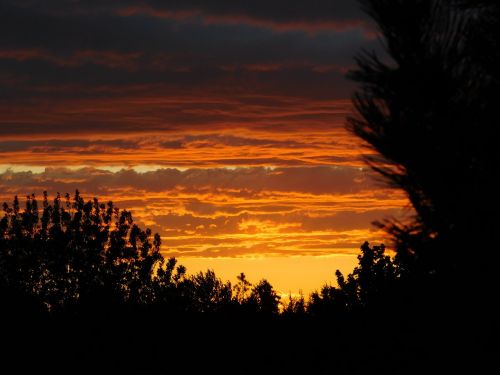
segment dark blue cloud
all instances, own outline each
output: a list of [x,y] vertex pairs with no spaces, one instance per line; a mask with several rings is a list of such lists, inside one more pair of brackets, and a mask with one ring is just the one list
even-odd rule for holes
[[[355,1],[313,1],[257,0],[251,1],[140,1],[0,0],[0,110],[6,110],[15,106],[34,107],[46,100],[44,108],[54,113],[50,128],[55,132],[72,126],[82,129],[88,120],[81,117],[61,120],[57,108],[67,106],[68,100],[117,100],[122,97],[159,97],[193,96],[199,104],[199,98],[216,95],[226,97],[263,97],[284,96],[313,99],[336,99],[349,97],[353,87],[344,77],[352,62],[352,57],[362,48],[378,48],[376,42],[368,37]],[[25,133],[38,126],[27,119],[15,124],[6,116],[0,123],[0,133]],[[177,110],[173,120],[167,113],[171,125],[211,120],[210,116],[194,116],[183,108]],[[114,127],[121,119],[106,119],[107,124],[97,123],[94,117],[88,129]],[[352,24],[352,27],[337,28],[339,24]],[[296,28],[273,27],[296,24]],[[241,105],[251,105],[250,98]],[[316,29],[319,24],[328,26]]]

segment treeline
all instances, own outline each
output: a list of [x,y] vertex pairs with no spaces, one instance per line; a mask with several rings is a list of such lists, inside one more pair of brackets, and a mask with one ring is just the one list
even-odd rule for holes
[[63,199],[59,194],[51,201],[45,192],[41,203],[33,195],[27,196],[22,209],[17,195],[11,205],[3,203],[3,217],[0,221],[0,288],[3,301],[10,300],[4,307],[16,309],[16,304],[29,301],[39,313],[53,315],[69,314],[77,315],[92,309],[119,308],[159,309],[166,313],[187,314],[207,313],[283,315],[323,315],[335,312],[340,314],[366,306],[375,301],[401,277],[396,263],[387,256],[383,245],[371,247],[366,242],[362,247],[358,267],[346,278],[337,270],[337,286],[326,286],[311,295],[308,301],[301,297],[283,301],[268,281],[264,279],[254,285],[248,281],[244,273],[238,274],[236,285],[222,280],[211,270],[188,276],[185,266],[178,265],[175,258],[165,259],[160,252],[161,241],[160,236],[135,224],[131,212],[119,209],[112,202],[102,203],[96,198],[86,202],[77,190],[73,198],[67,193]]
[[[358,266],[347,277],[337,272],[337,286],[325,286],[306,301],[303,297],[283,301],[268,281],[262,280],[253,285],[242,272],[234,285],[217,277],[212,270],[191,275],[173,258],[165,259],[160,252],[160,237],[135,225],[130,212],[116,207],[112,202],[102,203],[97,199],[85,201],[78,192],[72,197],[68,195],[50,200],[45,193],[40,203],[32,194],[22,206],[16,196],[12,204],[3,204],[4,215],[0,222],[0,369],[14,369],[19,372],[42,371],[51,373],[94,372],[157,374],[180,372],[188,374],[207,373],[249,374],[262,373],[322,373],[330,370],[335,357],[335,368],[344,373],[367,371],[375,366],[402,369],[399,359],[388,365],[383,357],[373,356],[367,345],[386,340],[379,330],[384,326],[368,324],[373,319],[383,319],[388,307],[396,304],[388,295],[400,282],[402,276],[394,260],[386,255],[384,247],[363,244]],[[366,347],[367,361],[359,361],[358,352]],[[399,351],[391,335],[386,346]]]

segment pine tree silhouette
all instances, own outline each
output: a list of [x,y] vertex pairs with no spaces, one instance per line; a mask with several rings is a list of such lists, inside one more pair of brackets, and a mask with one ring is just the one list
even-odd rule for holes
[[[404,190],[416,212],[415,220],[411,223],[388,222],[384,225],[397,241],[399,261],[409,268],[416,268],[428,274],[462,272],[475,263],[474,269],[489,268],[491,264],[498,264],[498,251],[491,251],[500,203],[496,193],[496,164],[498,159],[496,105],[499,89],[498,54],[499,5],[493,1],[389,0],[362,0],[362,4],[379,28],[387,56],[380,56],[367,50],[356,58],[358,69],[350,73],[350,77],[361,84],[353,100],[358,114],[349,119],[349,128],[377,151],[377,156],[367,158],[368,162],[386,181]],[[472,248],[480,248],[487,256],[468,256]]]

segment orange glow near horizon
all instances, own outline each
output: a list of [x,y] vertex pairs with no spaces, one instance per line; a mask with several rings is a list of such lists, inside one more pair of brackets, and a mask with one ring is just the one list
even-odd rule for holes
[[355,264],[360,245],[366,240],[377,243],[384,242],[385,235],[370,224],[389,215],[400,218],[408,214],[406,199],[401,193],[374,184],[368,171],[355,167],[324,167],[295,167],[275,168],[253,167],[198,169],[156,169],[142,172],[126,169],[116,171],[92,168],[60,169],[56,168],[34,171],[7,170],[0,174],[1,200],[8,201],[22,190],[28,193],[35,192],[39,198],[43,190],[48,189],[50,195],[79,189],[86,199],[96,196],[102,201],[113,200],[119,207],[132,211],[135,220],[139,225],[150,228],[162,236],[162,251],[165,257],[176,257],[192,274],[212,267],[220,277],[232,279],[241,272],[245,272],[256,282],[262,278],[269,278],[280,292],[297,294],[301,290],[307,295],[328,281],[333,282],[335,268],[348,273]]
[[[204,109],[196,109],[194,103],[186,98],[149,98],[95,103],[73,103],[51,115],[51,108],[36,118],[37,108],[21,112],[11,108],[5,119],[31,125],[32,133],[19,135],[3,127],[5,134],[0,141],[0,200],[10,201],[14,195],[41,194],[45,189],[52,195],[80,190],[85,198],[99,197],[102,201],[113,200],[120,208],[131,210],[137,223],[161,234],[163,255],[176,257],[193,273],[212,267],[223,278],[232,279],[241,272],[247,272],[256,283],[261,278],[269,278],[281,293],[298,293],[300,288],[306,295],[329,280],[333,282],[335,268],[348,273],[355,264],[360,245],[365,241],[384,242],[384,233],[372,226],[371,222],[389,217],[403,218],[409,214],[407,199],[402,193],[378,183],[361,158],[372,153],[345,129],[345,119],[351,111],[349,101],[301,101],[275,97],[254,98],[260,103],[237,111],[238,100],[215,97],[206,102]],[[70,131],[62,126],[61,132],[38,132],[32,123],[34,118],[41,125],[62,121],[68,116],[76,123],[95,124],[99,121],[110,121],[110,125],[103,129],[74,126]],[[165,125],[170,118],[163,105],[178,113],[188,113],[200,122],[171,126]],[[114,126],[118,118],[123,120],[122,127]],[[149,110],[149,118],[138,113]]]
[[179,263],[186,266],[188,270],[200,270],[215,269],[217,276],[236,284],[237,280],[235,270],[243,270],[249,281],[256,284],[264,275],[285,301],[291,295],[295,298],[302,295],[307,299],[311,292],[318,291],[325,285],[336,285],[334,272],[338,269],[345,274],[351,272],[358,262],[355,254],[341,254],[326,256],[291,256],[236,258],[179,258]]

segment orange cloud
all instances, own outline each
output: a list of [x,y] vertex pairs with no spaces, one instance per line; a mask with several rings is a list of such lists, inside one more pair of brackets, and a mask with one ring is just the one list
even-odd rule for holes
[[[346,101],[325,101],[273,96],[254,96],[250,95],[229,97],[221,95],[206,99],[191,97],[128,97],[98,100],[37,101],[32,107],[17,105],[0,105],[3,115],[0,121],[0,155],[4,164],[33,165],[91,165],[98,166],[149,165],[187,167],[245,166],[354,165],[362,166],[360,151],[361,143],[344,129],[345,118],[351,111],[350,103]],[[364,150],[365,155],[371,151]]]
[[247,168],[233,169],[163,169],[141,173],[133,170],[124,170],[115,172],[90,168],[73,170],[57,168],[47,169],[41,173],[6,171],[0,175],[0,198],[7,201],[17,192],[40,192],[47,188],[51,193],[71,191],[78,187],[88,198],[98,194],[103,200],[113,199],[121,206],[133,211],[135,219],[163,235],[165,254],[175,256],[222,257],[298,255],[328,255],[342,253],[355,254],[358,250],[359,244],[366,240],[383,241],[383,234],[371,227],[371,222],[388,216],[402,217],[409,214],[405,208],[407,201],[402,194],[394,190],[377,186],[368,171],[353,167]]

